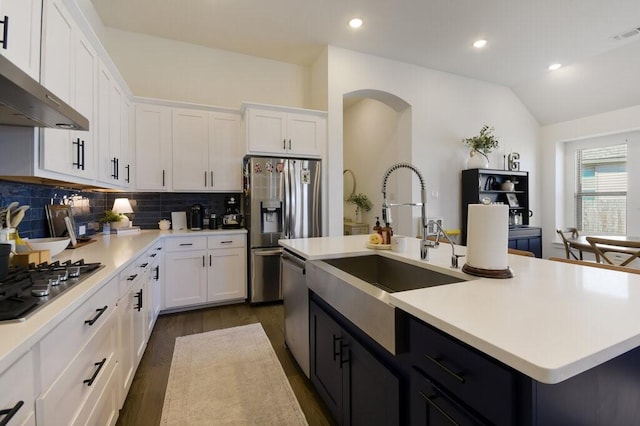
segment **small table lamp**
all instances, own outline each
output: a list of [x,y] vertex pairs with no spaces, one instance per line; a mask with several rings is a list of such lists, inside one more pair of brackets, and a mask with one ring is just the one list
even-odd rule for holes
[[128,214],[133,213],[132,206],[127,198],[115,198],[113,206],[112,211],[119,214],[121,219],[117,223],[116,227],[120,228],[131,227],[131,220],[124,214]]

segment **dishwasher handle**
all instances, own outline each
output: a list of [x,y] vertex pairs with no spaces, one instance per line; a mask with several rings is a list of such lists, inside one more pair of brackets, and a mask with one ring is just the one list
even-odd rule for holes
[[282,249],[276,249],[272,250],[257,250],[253,253],[257,256],[272,256],[279,255],[282,253]]
[[302,272],[304,274],[306,273],[305,266],[305,261],[302,259],[283,250],[282,255],[282,260],[290,263],[295,267],[299,268]]

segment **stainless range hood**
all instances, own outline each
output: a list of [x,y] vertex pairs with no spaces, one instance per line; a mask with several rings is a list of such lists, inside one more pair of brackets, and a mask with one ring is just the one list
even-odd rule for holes
[[0,54],[0,125],[24,126],[29,127],[46,127],[81,130],[89,130],[89,121],[82,115],[60,99]]

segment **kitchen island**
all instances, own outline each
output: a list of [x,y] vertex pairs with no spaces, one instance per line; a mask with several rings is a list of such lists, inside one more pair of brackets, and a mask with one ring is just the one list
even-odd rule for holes
[[[550,400],[555,400],[558,405],[566,404],[577,412],[572,420],[594,424],[605,423],[604,417],[616,410],[625,414],[618,418],[640,420],[640,413],[633,399],[639,397],[640,372],[637,365],[640,355],[640,276],[526,257],[509,255],[509,264],[516,276],[510,279],[489,279],[466,275],[467,281],[428,288],[391,293],[384,296],[387,302],[399,310],[400,318],[405,317],[420,325],[406,327],[419,333],[420,326],[428,328],[428,333],[445,336],[465,348],[469,348],[516,374],[505,382],[516,383],[509,393],[518,389],[519,397],[535,403],[517,403],[528,408],[527,422],[553,421],[557,413]],[[308,260],[316,260],[372,254],[374,250],[365,249],[367,235],[280,241],[286,249]],[[419,240],[410,238],[405,253],[377,251],[382,255],[444,271],[449,269],[451,248],[445,244],[430,250],[430,260],[426,262],[419,259]],[[571,405],[569,394],[585,399],[581,405]],[[464,254],[466,247],[456,246],[456,253]],[[536,401],[538,405],[546,404],[542,411],[535,411]],[[601,401],[603,391],[612,401]],[[420,346],[410,341],[408,347]]]

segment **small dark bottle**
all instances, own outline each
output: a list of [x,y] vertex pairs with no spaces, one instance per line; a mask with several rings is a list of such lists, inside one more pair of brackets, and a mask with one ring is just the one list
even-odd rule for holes
[[379,217],[376,217],[376,222],[374,228],[373,226],[373,231],[378,233],[378,234],[382,235],[382,228],[380,225]]

